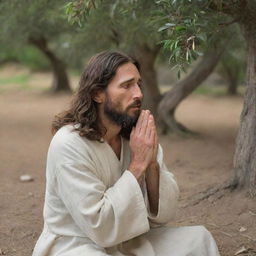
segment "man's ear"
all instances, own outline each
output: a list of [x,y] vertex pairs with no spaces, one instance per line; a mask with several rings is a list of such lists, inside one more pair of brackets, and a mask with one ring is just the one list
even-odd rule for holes
[[99,104],[103,102],[105,98],[105,94],[104,91],[100,90],[96,92],[93,94],[93,100],[98,103],[99,103]]

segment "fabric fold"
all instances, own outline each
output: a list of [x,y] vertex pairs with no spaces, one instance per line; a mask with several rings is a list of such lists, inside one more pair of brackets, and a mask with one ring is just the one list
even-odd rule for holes
[[108,188],[99,180],[93,171],[88,168],[85,164],[78,163],[68,164],[63,164],[58,167],[57,174],[58,192],[61,198],[75,222],[84,234],[97,244],[103,247],[110,247],[137,236],[148,231],[149,227],[147,216],[147,211],[143,196],[139,185],[135,177],[127,169],[112,187]]

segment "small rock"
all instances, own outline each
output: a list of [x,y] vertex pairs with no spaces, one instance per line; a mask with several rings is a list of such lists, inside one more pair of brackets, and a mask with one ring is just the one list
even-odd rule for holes
[[30,193],[29,191],[28,196],[33,197],[34,195],[31,191]]
[[243,227],[240,227],[239,232],[244,232],[248,229],[247,228]]
[[29,182],[34,180],[30,175],[24,174],[26,175],[21,175],[20,177],[20,181],[23,182]]

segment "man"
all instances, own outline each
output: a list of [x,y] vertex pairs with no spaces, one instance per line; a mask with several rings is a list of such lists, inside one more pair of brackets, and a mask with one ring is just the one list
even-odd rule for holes
[[56,117],[53,126],[54,135],[48,151],[46,178],[47,176],[44,212],[44,229],[33,252],[33,256],[98,256],[108,255],[119,256],[125,255],[148,256],[214,256],[219,255],[214,240],[208,231],[202,227],[191,227],[171,228],[162,226],[171,220],[177,207],[178,193],[178,188],[173,176],[167,169],[163,161],[163,153],[158,141],[154,119],[151,113],[147,110],[141,110],[141,104],[143,96],[141,90],[141,80],[138,63],[130,57],[118,52],[103,52],[92,58],[81,77],[79,90],[75,96],[69,110]]

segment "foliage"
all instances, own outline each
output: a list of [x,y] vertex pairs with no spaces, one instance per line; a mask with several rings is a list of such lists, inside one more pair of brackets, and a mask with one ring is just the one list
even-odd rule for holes
[[6,53],[2,53],[0,57],[3,59],[7,57],[13,58],[26,64],[33,68],[47,68],[48,64],[45,58],[36,50],[31,47],[26,47],[30,43],[30,39],[36,39],[42,37],[46,38],[47,42],[50,42],[50,46],[53,51],[61,50],[60,42],[65,35],[73,33],[73,29],[66,20],[65,14],[63,6],[66,2],[65,0],[56,1],[42,0],[33,1],[31,0],[9,0],[9,1],[0,1],[0,21],[1,25],[0,38],[0,45],[5,47]]
[[[230,26],[224,26],[231,19],[211,7],[213,1],[220,10],[223,6],[222,0],[150,0],[75,0],[71,1],[65,0],[56,1],[42,0],[35,1],[29,0],[11,0],[0,2],[0,19],[1,25],[0,44],[5,44],[13,48],[19,49],[25,45],[30,37],[39,37],[43,35],[50,43],[51,48],[63,59],[68,59],[69,64],[77,67],[81,66],[87,56],[91,56],[92,52],[116,48],[131,52],[138,44],[146,44],[152,48],[162,45],[165,55],[169,55],[169,62],[178,68],[178,76],[193,61],[197,59],[214,40],[221,40],[229,36]],[[71,25],[66,22],[67,16]]]
[[28,83],[30,79],[30,76],[27,74],[23,74],[19,75],[7,78],[0,78],[0,85],[13,84],[20,84],[24,85]]
[[231,83],[229,82],[240,84],[245,82],[246,72],[246,48],[245,43],[239,32],[239,31],[238,27],[235,27],[234,31],[234,35],[235,35],[229,43],[229,48],[225,51],[217,68],[217,72],[227,81],[225,82]]
[[[91,45],[100,49],[107,48],[113,48],[126,49],[128,52],[138,44],[146,44],[154,47],[161,40],[160,33],[156,33],[160,24],[156,24],[156,22],[149,17],[155,17],[156,9],[157,5],[152,1],[140,0],[142,1],[112,1],[108,0],[104,1],[94,1],[73,1],[66,5],[66,12],[68,16],[68,20],[73,24],[76,23],[80,26],[78,30],[86,45]],[[83,41],[77,38],[76,43]],[[95,33],[96,31],[100,33]]]
[[30,87],[29,83],[31,79],[31,75],[29,74],[19,74],[17,75],[16,75],[6,78],[1,77],[0,80],[0,93],[1,93],[6,91],[11,89],[9,88],[15,88],[19,89],[24,90],[30,89]]
[[[113,1],[91,0],[72,0],[66,6],[66,12],[69,22],[73,24],[79,24],[80,27],[85,27],[98,21],[97,15],[103,15],[102,19],[107,24],[100,24],[101,31],[115,31],[121,42],[135,43],[146,42],[151,45],[161,44],[163,48],[169,55],[169,62],[178,68],[178,76],[180,76],[180,72],[185,70],[186,67],[203,54],[206,48],[216,41],[228,36],[227,30],[225,24],[230,21],[228,17],[212,8],[212,2],[215,2],[216,8],[222,8],[222,1],[198,0],[159,0],[155,1],[137,0],[117,0]],[[108,23],[111,19],[111,24]]]

